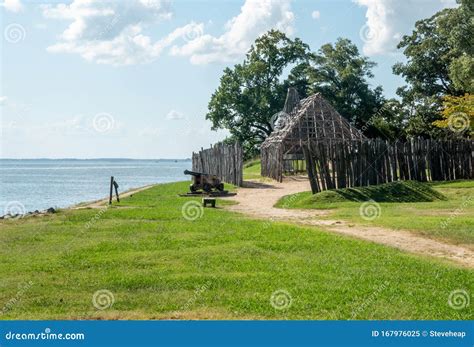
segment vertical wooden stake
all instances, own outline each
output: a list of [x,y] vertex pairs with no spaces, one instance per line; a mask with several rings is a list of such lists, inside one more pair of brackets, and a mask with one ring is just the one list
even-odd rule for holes
[[309,149],[310,144],[306,145],[303,145],[302,147],[306,163],[310,184],[312,192],[312,194],[316,194],[319,190],[317,180],[318,178],[316,174],[315,176],[315,164],[311,155],[311,151]]
[[109,205],[112,204],[113,186],[114,178],[115,177],[111,176],[110,187],[109,201]]
[[113,183],[115,190],[115,191],[117,202],[120,202],[118,190],[118,184],[115,180]]

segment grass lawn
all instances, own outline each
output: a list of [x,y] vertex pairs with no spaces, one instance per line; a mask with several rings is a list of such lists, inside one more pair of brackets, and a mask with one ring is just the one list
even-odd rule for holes
[[249,180],[268,181],[272,181],[269,179],[261,176],[261,163],[260,159],[255,159],[249,161],[244,164],[243,176],[244,180]]
[[[441,239],[444,241],[463,245],[474,249],[474,181],[467,181],[445,182],[426,184],[415,182],[396,182],[384,185],[327,191],[312,195],[311,192],[306,192],[284,197],[277,203],[279,207],[292,208],[331,209],[331,214],[325,218],[332,219],[337,218],[360,224],[375,225],[395,229],[409,230],[425,236]],[[376,219],[368,221],[363,218],[359,212],[361,201],[375,200],[380,207],[379,215]]]
[[[107,209],[62,210],[53,215],[1,221],[0,241],[2,245],[0,256],[0,299],[2,319],[211,319],[473,319],[472,305],[458,310],[448,306],[448,296],[455,290],[473,291],[474,272],[439,261],[406,254],[394,249],[309,228],[252,220],[222,209],[205,209],[200,219],[188,220],[182,216],[182,205],[194,199],[177,197],[177,193],[187,191],[189,182],[159,185],[125,199],[119,204]],[[100,310],[93,305],[93,294],[100,290],[110,291],[96,302]],[[199,210],[196,206],[186,216],[200,216]],[[107,296],[115,302],[108,308]]]

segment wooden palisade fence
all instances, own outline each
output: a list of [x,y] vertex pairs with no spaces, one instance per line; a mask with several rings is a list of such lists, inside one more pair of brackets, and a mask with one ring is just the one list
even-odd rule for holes
[[445,181],[459,179],[474,179],[474,140],[436,140],[416,138],[405,142],[398,142],[390,143],[381,139],[373,139],[346,141],[327,141],[313,142],[303,145],[307,169],[313,193],[329,189],[372,185],[401,180],[432,181]]
[[208,174],[213,174],[219,177],[221,181],[233,184],[237,186],[241,186],[243,181],[243,153],[242,146],[238,143],[230,144],[218,143],[208,149],[202,149],[197,153],[192,153],[192,170]]

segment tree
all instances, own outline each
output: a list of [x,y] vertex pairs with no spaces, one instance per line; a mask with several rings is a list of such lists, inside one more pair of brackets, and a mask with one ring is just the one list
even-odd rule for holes
[[[330,44],[324,45],[317,54],[311,53],[310,48],[298,38],[290,39],[284,34],[278,31],[273,30],[257,39],[248,52],[243,63],[225,69],[219,86],[212,96],[208,106],[207,119],[211,120],[213,129],[223,128],[229,130],[232,139],[242,142],[247,158],[258,153],[259,146],[273,130],[275,115],[282,110],[288,88],[295,87],[302,98],[318,91],[344,116],[359,127],[365,126],[366,133],[370,136],[385,135],[389,126],[393,134],[393,124],[387,123],[386,117],[393,114],[379,112],[384,103],[381,86],[371,90],[368,79],[373,77],[371,70],[375,64],[359,54],[356,46],[346,39],[339,39],[334,46]],[[378,115],[377,121],[369,122],[374,114]],[[382,125],[384,132],[377,130]]]
[[411,35],[404,36],[397,48],[403,48],[407,63],[397,63],[393,68],[394,73],[404,77],[408,85],[398,89],[397,94],[402,97],[403,107],[409,118],[408,131],[409,135],[418,135],[435,136],[440,133],[432,124],[439,118],[442,105],[442,97],[445,95],[460,96],[472,89],[473,37],[472,5],[469,0],[458,0],[460,7],[441,10],[430,18],[419,21],[415,24],[415,29]]
[[450,64],[449,71],[449,75],[452,80],[455,87],[459,90],[464,90],[469,93],[474,94],[474,57],[464,54],[456,59]]
[[360,128],[365,134],[376,135],[373,137],[378,137],[393,141],[405,139],[406,135],[405,134],[406,122],[403,111],[403,107],[400,101],[395,99],[389,99],[372,115],[369,121]]
[[311,60],[312,66],[308,69],[310,93],[320,92],[336,109],[343,116],[360,129],[364,128],[366,135],[373,137],[381,135],[377,128],[377,122],[373,122],[372,116],[378,114],[380,119],[380,111],[384,103],[381,85],[372,90],[367,79],[373,78],[372,69],[376,64],[365,57],[361,56],[357,48],[350,40],[339,38],[335,44],[324,44]]
[[433,122],[437,127],[448,129],[448,131],[452,132],[461,136],[465,134],[469,136],[474,134],[474,95],[470,94],[466,94],[463,96],[458,97],[454,96],[447,96],[443,97],[443,109],[441,115],[443,119]]
[[272,30],[257,39],[250,49],[243,63],[225,69],[219,86],[212,96],[208,106],[208,112],[206,116],[212,123],[212,129],[222,128],[229,130],[231,137],[243,143],[247,158],[257,152],[259,144],[273,131],[272,117],[283,108],[287,89],[290,84],[297,86],[303,93],[305,88],[304,81],[297,81],[294,77],[284,76],[284,72],[290,69],[289,75],[292,75],[291,70],[307,62],[310,53],[309,46],[305,44],[298,38],[291,40],[284,34],[278,31]]

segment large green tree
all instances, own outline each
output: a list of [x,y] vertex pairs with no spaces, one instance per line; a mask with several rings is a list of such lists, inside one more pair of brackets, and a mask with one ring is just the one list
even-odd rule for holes
[[400,75],[405,78],[407,85],[398,89],[397,93],[402,99],[404,110],[409,119],[407,129],[408,135],[417,135],[436,136],[441,132],[433,125],[433,121],[439,119],[442,105],[442,97],[446,95],[458,96],[473,90],[473,61],[474,46],[472,33],[474,32],[472,0],[458,0],[459,6],[455,8],[444,9],[430,18],[419,21],[415,24],[415,29],[410,35],[404,36],[397,47],[402,48],[407,59],[405,63],[397,63],[393,68],[394,73]]
[[[273,130],[274,115],[282,110],[287,92],[289,86],[297,89],[302,98],[311,93],[320,92],[345,117],[356,125],[364,129],[367,134],[375,136],[381,133],[376,131],[379,126],[387,127],[384,119],[385,115],[379,111],[383,106],[382,87],[371,89],[367,80],[373,77],[371,70],[375,64],[359,54],[356,46],[346,39],[339,39],[335,45],[328,44],[323,46],[317,54],[311,52],[309,47],[299,39],[290,39],[283,33],[273,30],[257,39],[247,54],[244,62],[233,67],[225,69],[219,86],[212,96],[208,106],[207,119],[211,120],[213,129],[221,128],[229,130],[232,139],[236,139],[244,144],[246,155],[250,156],[258,151],[259,146]],[[377,122],[371,122],[373,114],[377,114]]]
[[374,115],[381,119],[381,110],[384,103],[381,86],[372,89],[369,84],[369,79],[373,78],[372,69],[376,64],[360,54],[357,48],[350,40],[339,38],[335,44],[324,44],[311,59],[311,66],[307,71],[309,79],[309,89],[310,93],[320,92],[338,111],[342,115],[360,129],[364,129],[366,134],[371,137],[376,136],[380,134],[373,119]]
[[[298,39],[291,40],[284,34],[278,31],[273,30],[257,39],[250,49],[243,63],[225,69],[219,86],[212,96],[208,106],[208,112],[206,116],[212,123],[213,129],[221,128],[229,130],[231,137],[243,143],[247,157],[255,153],[259,145],[273,130],[272,120],[274,115],[282,110],[289,82],[287,70],[305,63],[308,59],[310,52],[308,46]],[[293,79],[294,84],[299,84]]]

